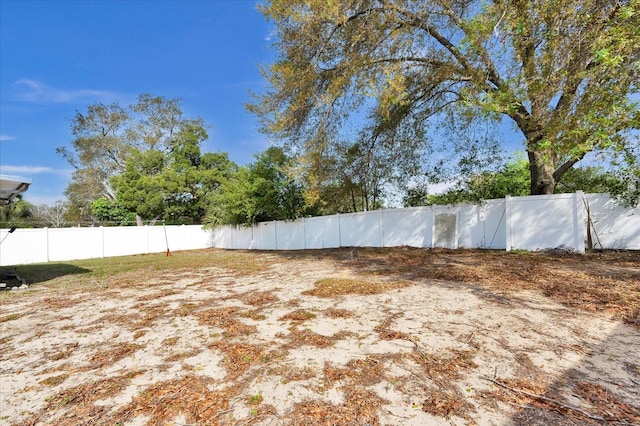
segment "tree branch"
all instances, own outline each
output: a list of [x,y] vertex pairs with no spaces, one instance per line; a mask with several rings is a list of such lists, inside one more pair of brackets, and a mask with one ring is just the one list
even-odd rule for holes
[[570,169],[578,162],[583,159],[587,152],[583,152],[582,154],[567,161],[557,168],[553,173],[553,177],[556,184],[566,172]]

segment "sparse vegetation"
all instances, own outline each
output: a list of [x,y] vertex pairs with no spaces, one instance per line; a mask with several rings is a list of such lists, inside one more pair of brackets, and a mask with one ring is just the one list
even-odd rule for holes
[[[21,399],[8,401],[9,424],[54,423],[66,426],[90,419],[95,423],[114,424],[144,420],[151,424],[167,424],[179,417],[186,422],[224,424],[279,421],[285,424],[396,424],[410,418],[423,424],[433,418],[480,423],[488,409],[495,420],[562,425],[562,415],[580,424],[597,424],[599,418],[623,424],[638,422],[636,383],[640,378],[640,367],[633,356],[640,349],[632,340],[640,331],[637,322],[628,327],[610,320],[637,317],[640,286],[639,253],[627,252],[590,253],[584,256],[553,253],[513,253],[467,250],[394,249],[359,249],[356,257],[347,249],[294,252],[233,252],[214,250],[175,253],[171,258],[155,255],[65,263],[69,276],[55,276],[59,268],[33,291],[1,296],[3,335],[0,339],[7,360],[0,360],[1,371],[15,371],[16,362],[34,366],[19,372],[15,380],[26,380],[22,387],[11,382],[9,391],[23,395]],[[579,360],[580,373],[566,371],[566,360]],[[577,397],[584,412],[567,409]],[[38,276],[45,277],[45,265],[39,265]]]

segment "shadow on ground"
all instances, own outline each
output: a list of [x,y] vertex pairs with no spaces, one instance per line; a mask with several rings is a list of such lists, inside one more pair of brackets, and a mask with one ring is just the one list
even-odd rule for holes
[[519,408],[508,424],[544,426],[551,424],[562,426],[567,425],[597,425],[606,424],[635,425],[640,424],[640,362],[637,335],[633,328],[623,324],[619,324],[609,332],[602,344],[591,347],[582,359],[551,384],[541,389],[527,389],[530,384],[523,380],[512,380],[496,388],[496,396],[503,401]]
[[0,268],[0,275],[17,275],[26,281],[27,285],[39,284],[63,276],[81,274],[91,272],[90,270],[69,264],[59,263],[48,263],[50,264],[20,265]]

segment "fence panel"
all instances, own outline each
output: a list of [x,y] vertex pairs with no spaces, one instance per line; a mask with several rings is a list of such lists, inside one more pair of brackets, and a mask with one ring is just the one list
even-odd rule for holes
[[457,244],[456,248],[470,248],[479,247],[482,239],[482,230],[479,221],[479,214],[480,206],[476,205],[460,205],[455,208],[457,223]]
[[585,202],[589,209],[592,227],[592,237],[594,248],[617,249],[640,250],[640,206],[636,208],[626,208],[617,204],[606,194],[587,194],[585,197]]
[[388,247],[398,246],[431,247],[433,226],[432,217],[433,219],[432,209],[428,207],[418,207],[416,208],[382,210],[382,232],[384,237],[383,246]]
[[255,228],[253,227],[241,226],[237,226],[232,229],[233,235],[231,248],[236,249],[249,249],[254,248]]
[[277,243],[277,249],[282,250],[296,250],[305,249],[305,222],[302,218],[301,220],[289,222],[278,222],[277,225],[276,239]]
[[[121,256],[148,253],[149,249],[147,237],[147,226],[135,227],[112,227],[104,228],[104,257]],[[91,229],[89,228],[78,228],[81,229]]]
[[340,223],[340,233],[341,245],[347,247],[353,246],[356,247],[382,247],[382,236],[380,226],[382,213],[379,209],[378,211],[344,214],[339,215]]
[[22,264],[48,262],[48,228],[43,228],[39,229],[17,229],[10,235],[8,229],[0,230],[0,241],[3,241],[0,245],[0,266],[4,266]]
[[572,248],[578,251],[584,251],[584,237],[580,238],[582,242],[582,250],[580,250],[580,242],[576,240],[576,194],[559,194],[548,196],[535,196],[511,198],[511,212],[509,218],[511,241],[507,241],[508,249],[538,250],[548,248],[563,247]]
[[483,203],[478,210],[478,226],[481,237],[479,243],[474,247],[492,249],[506,249],[506,207],[504,198],[499,200],[489,200]]
[[341,246],[340,235],[340,219],[338,215],[331,215],[333,216],[315,217],[305,219],[305,245],[307,249],[337,248]]
[[98,227],[96,228],[57,228],[48,230],[48,261],[62,261],[78,259],[87,259],[103,257],[104,253],[103,248],[103,228]]
[[257,223],[253,228],[254,232],[254,244],[252,248],[263,250],[277,250],[277,243],[276,222]]
[[229,249],[233,248],[232,240],[235,230],[230,226],[227,225],[218,227],[212,230],[210,236],[211,247],[215,247]]

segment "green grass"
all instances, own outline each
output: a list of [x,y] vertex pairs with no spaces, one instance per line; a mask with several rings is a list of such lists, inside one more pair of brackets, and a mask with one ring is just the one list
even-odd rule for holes
[[[227,269],[236,274],[241,275],[256,273],[268,268],[269,262],[262,256],[254,252],[236,251],[228,251],[212,249],[172,252],[171,256],[161,253],[83,260],[25,265],[20,265],[3,269],[16,271],[30,286],[44,284],[48,286],[81,287],[88,285],[93,285],[107,278],[117,275],[136,272],[142,277],[157,271],[176,270],[193,270],[216,267]],[[0,297],[19,293],[9,291],[0,293]]]

